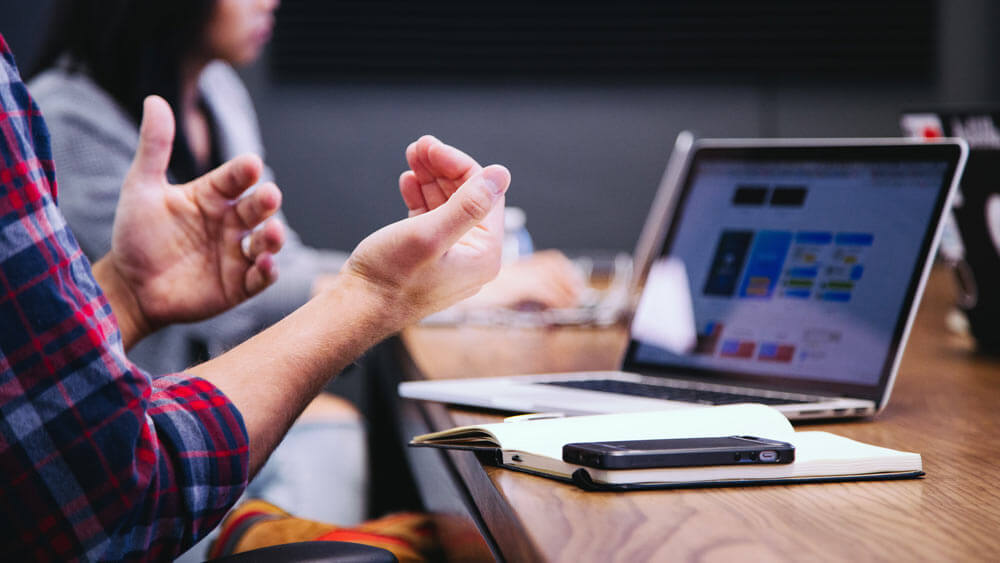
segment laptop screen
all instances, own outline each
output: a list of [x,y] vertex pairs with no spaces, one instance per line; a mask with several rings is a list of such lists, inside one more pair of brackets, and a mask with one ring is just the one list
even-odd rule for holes
[[[697,332],[697,344],[688,352],[671,351],[648,340],[633,339],[626,362],[628,369],[657,373],[662,368],[685,371],[702,379],[707,371],[719,375],[719,379],[776,383],[784,390],[841,391],[877,399],[891,371],[958,159],[958,146],[914,146],[758,148],[751,149],[703,148],[694,153],[659,260],[681,262],[686,273]],[[638,315],[669,315],[669,311],[638,310]],[[654,264],[645,290],[658,283]],[[638,307],[656,307],[658,303],[641,300]]]

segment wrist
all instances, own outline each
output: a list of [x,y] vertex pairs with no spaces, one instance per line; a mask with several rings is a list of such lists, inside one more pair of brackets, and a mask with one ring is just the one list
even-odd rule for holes
[[144,314],[140,305],[139,301],[127,282],[118,272],[109,256],[105,256],[96,262],[92,267],[94,276],[104,293],[116,318],[122,337],[123,343],[126,349],[130,348],[141,339],[153,332],[153,327]]
[[327,284],[317,295],[316,300],[325,300],[329,303],[330,309],[349,314],[367,331],[373,334],[376,341],[384,338],[401,330],[407,323],[407,314],[408,304],[400,303],[401,300],[394,297],[391,291],[386,290],[363,276],[345,269]]

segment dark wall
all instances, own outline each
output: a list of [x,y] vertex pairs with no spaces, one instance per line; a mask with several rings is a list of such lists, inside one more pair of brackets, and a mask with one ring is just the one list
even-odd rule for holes
[[43,37],[47,11],[51,5],[51,0],[26,1],[22,0],[0,0],[0,31],[11,48],[20,67],[25,71],[29,63],[33,61]]
[[[408,142],[429,132],[466,150],[483,162],[501,162],[512,168],[514,180],[508,201],[527,210],[528,225],[539,246],[573,250],[632,249],[676,133],[687,128],[702,136],[896,136],[898,112],[903,108],[936,103],[983,103],[1000,98],[1000,77],[993,67],[994,54],[1000,51],[991,30],[1000,10],[987,0],[939,1],[937,70],[934,79],[903,84],[829,81],[792,85],[741,80],[630,86],[497,84],[417,86],[405,81],[387,84],[327,81],[321,85],[272,81],[266,60],[242,71],[257,104],[268,153],[267,158],[286,194],[285,209],[292,225],[310,244],[347,249],[372,230],[403,215],[395,181],[405,165],[403,151]],[[0,0],[0,27],[23,64],[33,56],[48,1]]]

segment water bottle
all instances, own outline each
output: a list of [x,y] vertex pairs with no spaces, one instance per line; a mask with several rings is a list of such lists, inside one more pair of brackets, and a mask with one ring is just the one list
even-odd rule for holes
[[502,252],[502,259],[504,263],[516,261],[519,257],[530,255],[534,251],[533,241],[526,227],[526,214],[520,207],[505,207],[504,222],[505,233]]

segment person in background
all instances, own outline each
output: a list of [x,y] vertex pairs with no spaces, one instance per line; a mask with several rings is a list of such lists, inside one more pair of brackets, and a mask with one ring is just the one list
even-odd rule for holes
[[[182,552],[217,524],[308,403],[332,376],[377,341],[433,312],[470,296],[500,270],[504,197],[511,176],[502,166],[454,166],[466,155],[431,138],[418,141],[418,159],[433,151],[442,165],[403,175],[420,179],[402,194],[412,216],[376,231],[356,247],[333,284],[273,326],[222,355],[182,372],[154,378],[130,361],[124,352],[150,333],[170,323],[195,321],[233,307],[270,286],[278,274],[273,256],[285,242],[282,224],[271,219],[280,205],[281,193],[272,182],[257,185],[263,167],[258,157],[247,154],[185,184],[170,185],[167,175],[175,124],[168,103],[153,95],[144,100],[137,152],[120,188],[109,253],[92,264],[81,250],[57,206],[57,186],[46,123],[23,83],[4,39],[0,35],[0,210],[0,280],[0,462],[5,480],[0,495],[0,560],[164,560]],[[438,205],[420,206],[431,189],[443,190],[446,199]]]
[[[60,205],[90,258],[107,253],[116,193],[135,148],[141,102],[144,96],[157,93],[169,102],[179,119],[170,166],[171,178],[185,182],[223,160],[245,152],[264,156],[265,151],[252,101],[234,68],[255,62],[270,37],[277,0],[56,0],[47,41],[29,85],[53,132],[53,150],[63,192]],[[131,353],[132,360],[155,373],[181,369],[193,361],[215,355],[287,314],[330,280],[343,264],[347,253],[307,247],[292,228],[286,228],[287,242],[278,259],[283,274],[279,281],[260,296],[229,313],[197,325],[174,327],[154,335]],[[554,251],[512,265],[467,305],[502,306],[528,302],[548,307],[567,307],[576,303],[583,288],[579,276],[565,257]],[[273,180],[273,173],[265,166],[263,180]]]

